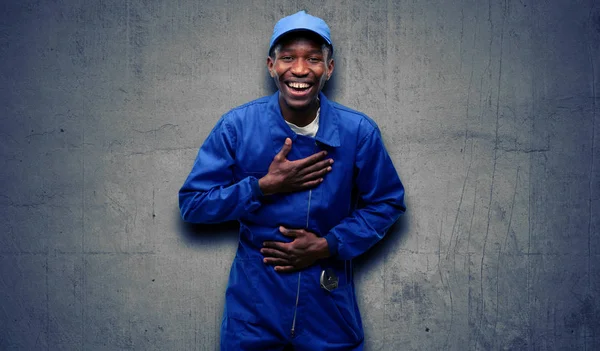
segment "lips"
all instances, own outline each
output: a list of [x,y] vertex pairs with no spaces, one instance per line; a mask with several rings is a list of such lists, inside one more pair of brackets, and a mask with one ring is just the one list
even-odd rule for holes
[[310,92],[312,87],[313,87],[313,84],[304,82],[291,81],[289,81],[285,83],[285,84],[288,89],[287,89],[291,95],[296,97],[300,97],[304,96]]

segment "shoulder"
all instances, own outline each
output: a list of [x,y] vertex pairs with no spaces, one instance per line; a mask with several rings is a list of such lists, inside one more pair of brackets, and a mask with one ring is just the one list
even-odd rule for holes
[[364,113],[343,105],[336,102],[330,101],[331,106],[338,116],[339,122],[339,126],[343,128],[350,128],[354,130],[363,137],[375,133],[379,134],[379,128],[377,124],[374,120]]
[[233,108],[223,114],[217,124],[219,125],[223,125],[232,132],[241,128],[245,125],[257,123],[267,109],[267,106],[269,102],[269,97],[265,96],[243,104]]
[[259,98],[243,104],[239,106],[233,108],[227,113],[230,114],[238,112],[243,112],[254,109],[259,108],[264,108],[269,102],[271,98],[271,96],[266,96]]
[[265,109],[270,100],[270,96],[265,96],[233,108],[226,113],[222,118],[232,121],[237,118],[241,118],[248,117],[247,114],[252,114],[258,111]]

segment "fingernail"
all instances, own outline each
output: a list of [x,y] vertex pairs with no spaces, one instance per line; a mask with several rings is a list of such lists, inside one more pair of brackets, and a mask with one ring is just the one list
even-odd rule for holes
[[329,160],[331,165],[332,164],[334,163],[334,160],[332,159]]
[[328,167],[327,170],[327,171],[331,171],[332,169],[332,167]]

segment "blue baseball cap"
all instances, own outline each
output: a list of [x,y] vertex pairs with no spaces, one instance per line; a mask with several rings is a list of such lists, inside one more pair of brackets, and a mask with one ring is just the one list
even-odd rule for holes
[[326,22],[322,19],[308,14],[303,10],[291,15],[283,18],[278,21],[274,27],[273,34],[270,42],[269,53],[279,38],[286,34],[295,31],[310,31],[320,36],[333,50],[333,46],[330,37],[330,30]]

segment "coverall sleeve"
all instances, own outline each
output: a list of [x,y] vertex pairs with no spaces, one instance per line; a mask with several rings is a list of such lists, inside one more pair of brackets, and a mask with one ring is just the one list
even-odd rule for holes
[[377,127],[364,138],[359,145],[355,165],[357,194],[359,198],[358,205],[351,215],[330,230],[324,237],[327,240],[331,256],[346,260],[352,259],[365,252],[381,239],[392,225],[406,210],[404,199],[404,188],[384,145],[379,131]]
[[234,175],[236,137],[233,128],[229,127],[226,120],[222,118],[211,132],[199,151],[190,174],[179,191],[179,204],[181,215],[184,221],[198,223],[215,223],[238,219],[245,213],[254,211],[261,206],[260,200],[262,193],[255,177],[247,177],[236,182]]

